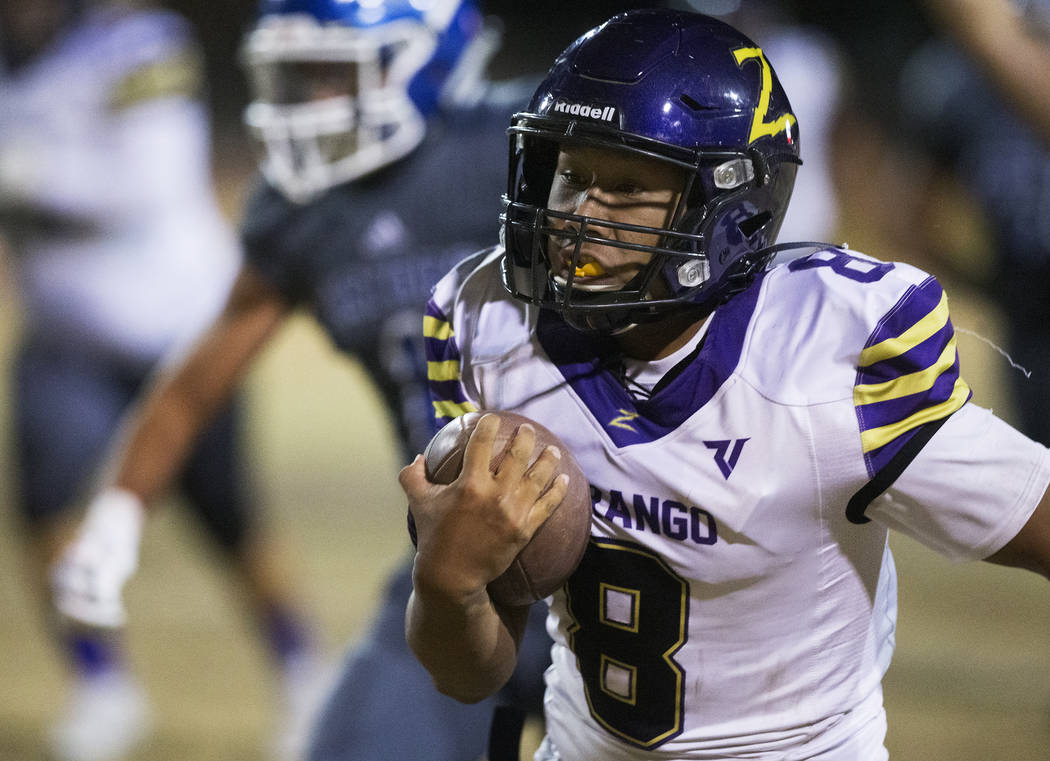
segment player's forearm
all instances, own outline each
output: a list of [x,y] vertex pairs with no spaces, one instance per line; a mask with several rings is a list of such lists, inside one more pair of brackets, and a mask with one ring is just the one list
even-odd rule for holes
[[187,386],[192,384],[192,374],[192,370],[185,368],[173,377],[161,376],[141,407],[128,416],[126,435],[121,437],[112,458],[108,480],[114,485],[132,492],[149,505],[167,489],[185,462],[197,437],[209,424],[220,404],[228,398],[233,389],[215,388],[204,394],[195,394]]
[[105,475],[107,482],[131,491],[148,503],[162,493],[181,469],[196,440],[230,398],[249,369],[254,358],[266,345],[288,313],[289,307],[271,287],[252,269],[246,266],[239,276],[223,314],[189,354],[174,361],[156,377],[141,407],[126,417],[125,427],[109,460]]
[[466,703],[475,703],[495,693],[510,679],[516,663],[520,631],[515,634],[517,611],[507,612],[509,623],[503,619],[484,590],[465,600],[453,600],[443,594],[419,587],[418,583],[409,601],[406,618],[406,634],[408,642],[416,656],[429,672],[438,691]]
[[974,59],[999,90],[1001,94],[1044,141],[1050,145],[1050,87],[1037,77],[1032,78],[1032,72],[1044,70],[1050,65],[1050,46],[1043,37],[1028,28],[1028,23],[1004,0],[925,0],[934,17]]

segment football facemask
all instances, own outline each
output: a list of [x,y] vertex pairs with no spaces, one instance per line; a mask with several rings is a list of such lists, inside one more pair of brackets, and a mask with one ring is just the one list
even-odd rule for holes
[[[797,125],[781,87],[759,47],[731,27],[707,16],[664,10],[623,13],[580,38],[559,57],[524,112],[517,115],[511,125],[510,174],[502,219],[504,245],[503,280],[509,292],[522,300],[559,311],[569,323],[581,329],[611,332],[685,308],[706,309],[748,286],[755,273],[764,266],[787,207],[799,158]],[[642,228],[563,213],[547,207],[559,147],[568,143],[622,152],[679,167],[686,177],[679,204],[665,227]],[[590,288],[582,252],[589,244],[646,252],[649,258],[634,278],[619,288]],[[644,233],[652,244],[625,246],[616,231]],[[567,264],[565,250],[574,252]]]
[[434,0],[423,12],[404,0],[386,0],[367,7],[328,0],[270,0],[257,25],[247,36],[242,54],[254,96],[245,113],[245,122],[262,150],[261,169],[269,181],[291,200],[304,203],[332,186],[362,177],[409,154],[425,136],[425,119],[437,106],[442,89],[481,23],[473,4],[459,0]]

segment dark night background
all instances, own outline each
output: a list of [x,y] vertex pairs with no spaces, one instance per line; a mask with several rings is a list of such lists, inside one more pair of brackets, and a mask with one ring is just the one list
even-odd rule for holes
[[[885,98],[890,96],[895,82],[895,64],[927,30],[917,0],[887,0],[877,3],[843,3],[838,0],[772,0],[773,4],[783,6],[803,22],[823,29],[836,38],[849,55],[851,69],[866,72],[863,83],[866,101],[860,106],[882,112]],[[631,2],[604,0],[479,0],[484,12],[501,18],[504,29],[503,47],[492,63],[492,73],[496,77],[543,70],[563,48],[583,32],[619,11],[662,5],[658,0]],[[237,61],[237,49],[244,33],[254,21],[257,0],[169,0],[163,4],[183,13],[194,23],[201,37],[209,70],[210,96],[220,134],[236,130],[246,98],[245,83]]]
[[[619,11],[654,6],[653,2],[613,2],[598,0],[517,0],[484,0],[479,4],[485,13],[498,16],[504,25],[503,47],[492,64],[493,76],[513,75],[545,68],[559,52],[581,33]],[[237,59],[237,50],[243,35],[253,22],[258,4],[255,0],[170,0],[163,5],[182,12],[194,23],[202,40],[208,65],[212,104],[222,127],[229,127],[231,121],[236,122],[246,101],[245,83]]]

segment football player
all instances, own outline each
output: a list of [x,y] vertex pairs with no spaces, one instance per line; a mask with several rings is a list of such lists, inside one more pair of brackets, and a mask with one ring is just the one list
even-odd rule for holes
[[[526,102],[533,84],[486,82],[484,68],[499,44],[495,27],[486,23],[473,0],[342,2],[338,0],[266,0],[242,50],[254,97],[244,117],[261,150],[261,176],[243,211],[241,235],[245,256],[229,298],[200,341],[155,384],[112,457],[106,481],[90,506],[87,520],[55,569],[55,602],[67,617],[100,625],[119,625],[125,617],[120,591],[138,562],[138,524],[182,463],[190,446],[294,309],[308,309],[338,348],[360,361],[388,407],[407,455],[423,447],[435,429],[427,398],[425,362],[418,329],[432,284],[457,261],[486,243],[494,231],[505,170],[505,128],[512,112]],[[477,758],[485,751],[494,700],[468,707],[434,692],[427,672],[413,659],[404,641],[404,612],[410,588],[410,555],[389,583],[386,602],[370,634],[351,653],[317,723],[308,757],[320,761],[381,759],[453,761]],[[530,653],[504,697],[539,714],[543,671],[549,661],[549,641],[537,614]],[[287,729],[287,756],[299,758],[308,723]],[[404,717],[411,716],[413,732],[404,732]],[[121,512],[107,520],[112,504]]]
[[[554,639],[545,700],[547,734],[535,759],[806,759],[871,761],[887,758],[881,684],[894,647],[897,582],[887,540],[891,527],[954,559],[987,560],[1050,575],[1050,452],[974,404],[959,365],[947,298],[936,280],[918,269],[838,247],[817,247],[779,266],[768,267],[799,165],[799,124],[769,58],[751,39],[712,17],[664,9],[624,13],[583,35],[558,58],[524,112],[514,116],[501,244],[460,263],[436,287],[424,326],[437,416],[473,410],[513,410],[548,426],[575,455],[592,485],[592,540],[577,571],[549,600],[548,630]],[[503,571],[564,494],[565,484],[551,475],[558,451],[551,449],[528,467],[534,432],[520,427],[496,473],[489,472],[497,420],[486,415],[467,446],[462,475],[447,487],[429,483],[420,457],[400,474],[419,536],[408,617],[409,643],[443,692],[471,702],[494,692],[512,671],[526,610],[493,605],[484,587]]]
[[[68,538],[67,526],[121,418],[163,356],[186,347],[219,312],[240,264],[240,249],[212,191],[210,130],[200,94],[202,62],[188,22],[172,13],[117,3],[90,3],[77,0],[0,0],[0,231],[9,252],[21,306],[23,330],[12,368],[12,428],[18,500],[41,590],[46,588],[47,566]],[[265,572],[275,551],[256,522],[240,472],[239,416],[237,400],[218,408],[212,424],[173,475],[203,528],[244,580],[272,650],[287,665],[309,653],[309,624],[298,610],[295,594],[280,577]],[[129,752],[148,731],[151,716],[142,688],[126,667],[119,638],[93,625],[120,623],[120,611],[100,608],[69,617],[90,625],[55,627],[74,676],[69,698],[49,736],[50,755],[62,761],[118,758]],[[89,521],[100,530],[114,522],[118,535],[138,535],[137,509],[115,494],[94,506]],[[116,544],[109,568],[122,568],[131,561]]]

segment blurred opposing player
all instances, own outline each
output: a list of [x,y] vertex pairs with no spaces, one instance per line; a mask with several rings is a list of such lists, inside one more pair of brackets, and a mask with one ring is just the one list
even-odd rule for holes
[[996,94],[1032,132],[1033,137],[1042,141],[1045,148],[1050,149],[1050,83],[1044,77],[1032,77],[1032,71],[1045,71],[1050,65],[1050,3],[1045,0],[922,0],[921,4],[929,14],[937,29],[956,43],[967,55],[971,64],[986,81],[982,86],[991,88]]
[[[400,0],[362,4],[325,0],[266,0],[242,50],[255,97],[244,118],[262,150],[260,179],[243,212],[242,235],[246,258],[226,305],[199,343],[153,390],[135,419],[95,505],[118,497],[137,522],[174,474],[197,436],[294,308],[308,309],[340,349],[359,359],[385,400],[407,454],[418,450],[436,430],[426,388],[426,367],[419,331],[431,285],[454,263],[493,236],[505,171],[506,123],[529,93],[515,82],[496,86],[482,78],[499,38],[470,0],[438,0],[425,4]],[[476,758],[484,752],[494,700],[467,707],[434,692],[428,675],[412,657],[404,642],[404,607],[410,587],[408,560],[391,582],[375,628],[351,655],[317,725],[309,757],[318,760],[456,761]],[[116,525],[83,530],[56,569],[56,604],[69,616],[118,624],[124,618],[120,592],[137,559],[139,536]],[[535,657],[524,659],[521,676],[501,697],[538,712],[549,643],[538,614],[530,640]],[[95,544],[119,545],[116,555],[95,552]],[[132,560],[114,568],[112,556]]]
[[[20,506],[40,580],[68,536],[67,526],[124,414],[163,355],[183,350],[219,312],[241,261],[239,247],[216,202],[211,184],[209,126],[199,95],[201,61],[186,21],[170,12],[70,0],[1,0],[0,5],[0,231],[12,256],[25,326],[13,368],[13,434]],[[271,547],[254,522],[239,472],[238,405],[224,406],[180,471],[179,485],[200,522],[238,571],[276,658],[292,683],[312,656],[309,632],[275,563]],[[147,734],[151,717],[142,687],[127,671],[119,639],[102,628],[120,625],[123,616],[111,606],[69,606],[65,620],[87,624],[55,626],[73,673],[72,693],[49,737],[50,754],[61,761],[98,761],[123,757]],[[142,521],[130,495],[112,490],[89,508],[79,551],[104,554],[109,572],[125,573],[136,561],[121,545],[98,538],[111,529],[136,542]]]

